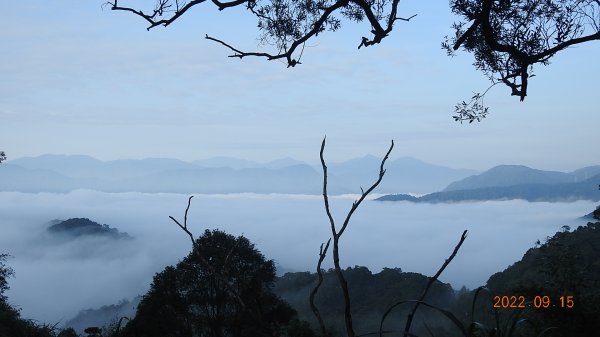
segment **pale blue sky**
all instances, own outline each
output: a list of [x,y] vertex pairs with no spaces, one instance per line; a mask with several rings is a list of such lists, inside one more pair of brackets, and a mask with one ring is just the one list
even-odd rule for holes
[[264,161],[287,156],[316,163],[321,137],[329,135],[327,158],[333,161],[385,152],[391,138],[397,142],[393,157],[410,156],[434,163],[457,167],[485,169],[498,164],[522,164],[545,169],[569,170],[600,163],[598,89],[600,44],[596,43],[572,48],[554,58],[551,66],[537,69],[524,104],[510,96],[507,88],[497,86],[486,98],[492,115],[481,123],[461,125],[451,119],[454,103],[488,87],[487,79],[471,66],[472,56],[461,52],[451,60],[440,47],[443,36],[451,33],[452,18],[446,1],[402,1],[401,16],[419,15],[409,23],[398,22],[395,31],[379,45],[356,50],[366,25],[347,24],[340,32],[324,34],[307,47],[300,66],[290,69],[280,62],[249,58],[242,60],[228,58],[229,50],[202,38],[207,34],[219,37],[245,50],[257,49],[255,20],[240,9],[219,12],[211,6],[199,6],[170,27],[146,31],[146,22],[132,15],[101,8],[102,0],[10,1],[3,5],[4,18],[0,22],[0,122],[0,147],[11,158],[49,153],[86,154],[105,160],[123,158],[168,157],[190,160],[222,155]]

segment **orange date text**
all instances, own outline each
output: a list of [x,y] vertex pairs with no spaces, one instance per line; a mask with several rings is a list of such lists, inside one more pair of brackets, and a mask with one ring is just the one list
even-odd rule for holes
[[573,296],[561,296],[556,299],[552,299],[551,297],[538,295],[529,300],[524,297],[526,296],[514,296],[516,295],[509,296],[505,295],[501,296],[493,296],[493,308],[497,309],[520,308],[533,308],[537,309],[558,308],[573,308],[575,304]]

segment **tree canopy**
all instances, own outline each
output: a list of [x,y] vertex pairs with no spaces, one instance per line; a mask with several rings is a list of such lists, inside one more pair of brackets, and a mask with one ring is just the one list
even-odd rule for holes
[[[273,260],[267,260],[244,236],[236,237],[217,230],[212,231],[206,230],[203,235],[196,240],[192,252],[175,266],[169,266],[155,276],[150,290],[143,298],[137,310],[136,316],[125,328],[124,335],[129,336],[278,336],[294,335],[299,331],[310,334],[311,330],[295,320],[296,312],[286,303],[271,292],[275,278],[275,269]],[[204,264],[210,263],[210,269]]]
[[[236,0],[228,1],[210,0],[220,10],[235,7],[244,7],[257,18],[261,42],[275,46],[277,53],[261,52],[245,52],[238,49],[221,40],[207,35],[206,39],[220,43],[234,52],[231,57],[243,58],[249,56],[265,57],[270,60],[283,59],[292,67],[300,63],[305,43],[310,39],[325,31],[337,31],[341,26],[344,20],[359,22],[367,20],[372,28],[368,35],[361,38],[358,48],[364,47],[380,43],[393,29],[397,20],[409,21],[411,17],[407,18],[400,17],[397,10],[400,0],[247,0]],[[145,19],[149,23],[148,30],[157,26],[167,26],[171,24],[193,7],[210,1],[202,0],[187,1],[171,0],[157,0],[153,9],[148,10],[119,5],[125,1],[115,0],[106,2],[114,10],[131,12]]]
[[9,289],[8,283],[7,279],[14,274],[13,269],[5,265],[5,262],[9,255],[4,253],[0,255],[0,301],[5,301],[4,292]]
[[[510,87],[511,95],[518,96],[522,102],[527,95],[529,83],[528,79],[533,76],[534,65],[548,65],[555,54],[571,46],[595,40],[600,40],[600,0],[520,0],[516,1],[504,0],[450,0],[451,11],[463,19],[453,25],[454,35],[446,38],[442,45],[450,55],[454,55],[455,50],[461,48],[474,56],[475,60],[473,64],[476,69],[484,73],[494,85],[500,83]],[[473,95],[472,104],[463,110],[457,109],[458,114],[454,119],[471,121],[484,117],[487,111],[480,101],[485,93]]]

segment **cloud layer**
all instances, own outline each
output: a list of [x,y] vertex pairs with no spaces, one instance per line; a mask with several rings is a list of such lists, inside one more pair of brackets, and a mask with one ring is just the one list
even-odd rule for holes
[[[17,273],[10,281],[9,301],[21,308],[25,317],[50,322],[69,319],[81,309],[109,304],[147,291],[154,274],[169,264],[174,264],[188,252],[191,246],[189,238],[168,219],[169,214],[181,220],[187,203],[187,195],[171,194],[115,193],[79,190],[66,194],[0,192],[0,250],[15,256],[7,262]],[[595,203],[584,201],[569,203],[532,203],[517,201],[441,204],[422,204],[366,201],[356,213],[341,241],[341,261],[344,266],[365,265],[375,272],[384,267],[399,267],[404,270],[432,275],[450,253],[464,229],[469,229],[469,236],[458,256],[441,277],[442,281],[451,283],[455,288],[464,285],[473,288],[484,283],[490,275],[517,261],[535,242],[555,233],[564,225],[575,226],[584,222],[576,219],[595,207]],[[330,232],[321,196],[233,194],[229,195],[198,195],[193,200],[189,215],[189,225],[197,236],[206,228],[218,228],[237,235],[244,234],[268,257],[289,270],[314,270],[319,246],[328,239]],[[135,237],[133,241],[115,242],[98,239],[89,239],[58,243],[45,233],[47,222],[53,219],[66,219],[73,217],[86,217],[126,232]],[[354,199],[346,195],[331,199],[334,218],[340,224]],[[326,262],[324,268],[331,268],[331,262]]]

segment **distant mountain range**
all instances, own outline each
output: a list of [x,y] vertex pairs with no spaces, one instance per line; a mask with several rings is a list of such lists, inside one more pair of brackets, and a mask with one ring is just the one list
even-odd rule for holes
[[[39,192],[66,192],[78,189],[90,189],[108,192],[129,192],[216,193],[267,193],[320,194],[322,190],[322,173],[320,165],[316,167],[289,157],[265,163],[259,163],[247,160],[227,157],[217,157],[189,162],[173,159],[157,158],[102,161],[84,155],[43,155],[36,157],[27,157],[5,162],[0,167],[0,191]],[[377,193],[395,193],[400,192],[420,194],[440,190],[450,183],[478,172],[473,170],[456,169],[430,164],[411,158],[401,158],[388,161],[385,179],[377,189]],[[329,191],[333,194],[360,193],[360,188],[368,186],[374,182],[377,176],[381,159],[374,156],[366,156],[339,163],[329,163]]]
[[[322,194],[322,168],[291,158],[284,158],[265,163],[229,157],[216,157],[188,162],[175,159],[156,158],[101,161],[85,155],[43,155],[36,157],[27,157],[5,162],[0,167],[0,191],[39,192],[67,192],[78,189],[89,189],[107,192],[184,193],[204,193],[209,194],[242,193]],[[426,163],[416,159],[406,157],[390,160],[386,164],[386,175],[375,192],[387,194],[377,200],[406,200],[416,202],[450,202],[472,200],[522,199],[532,201],[600,200],[600,165],[587,167],[570,172],[546,171],[519,165],[500,165],[481,173],[473,170],[457,169]],[[368,155],[338,163],[328,163],[328,189],[331,194],[360,193],[360,188],[370,186],[377,177],[381,158]]]
[[443,191],[428,194],[418,197],[405,194],[387,195],[376,199],[382,201],[399,201],[428,202],[432,203],[441,202],[476,201],[487,200],[522,199],[530,201],[547,201],[600,200],[600,166],[591,166],[568,173],[553,171],[545,171],[533,169],[525,166],[513,165],[500,165],[482,173],[468,177],[450,184]]

